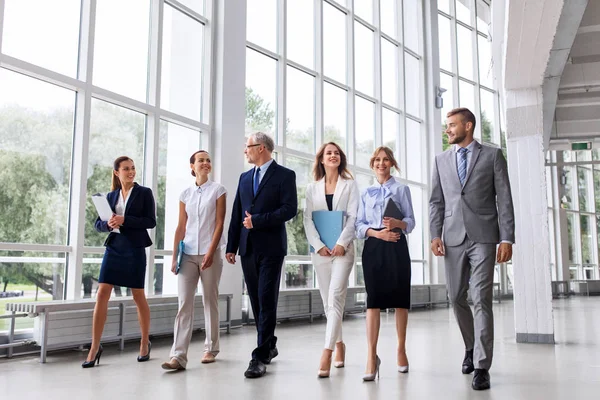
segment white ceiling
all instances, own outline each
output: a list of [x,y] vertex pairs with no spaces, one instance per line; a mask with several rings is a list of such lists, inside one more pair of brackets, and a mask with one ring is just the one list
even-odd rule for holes
[[560,79],[553,130],[551,136],[551,142],[558,143],[569,140],[578,139],[590,140],[596,138],[600,141],[600,0],[590,0],[586,8],[562,74]]

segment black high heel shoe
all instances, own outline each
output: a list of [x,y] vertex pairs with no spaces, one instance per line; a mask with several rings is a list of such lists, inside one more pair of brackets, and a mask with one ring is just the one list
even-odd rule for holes
[[152,346],[150,340],[148,343],[148,352],[146,355],[142,356],[138,356],[137,359],[138,362],[145,362],[149,360]]
[[90,368],[95,367],[96,363],[99,365],[100,358],[102,354],[103,350],[103,349],[102,345],[100,345],[95,357],[92,361],[86,361],[82,363],[82,368]]

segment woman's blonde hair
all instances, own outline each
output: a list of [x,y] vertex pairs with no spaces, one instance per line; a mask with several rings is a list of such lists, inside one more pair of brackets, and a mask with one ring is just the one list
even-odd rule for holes
[[399,167],[393,153],[393,150],[386,146],[381,146],[376,149],[375,150],[370,160],[370,168],[372,169],[374,165],[375,159],[381,151],[384,151],[386,155],[389,159],[391,162],[393,167],[395,167],[399,172]]

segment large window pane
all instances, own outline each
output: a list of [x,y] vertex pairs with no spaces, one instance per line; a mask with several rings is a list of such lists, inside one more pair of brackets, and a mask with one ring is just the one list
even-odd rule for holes
[[571,213],[567,213],[567,219],[568,241],[568,258],[570,263],[578,263],[577,251],[576,246],[578,241],[577,238],[577,233],[575,223],[575,215],[577,214]]
[[488,29],[491,22],[491,13],[490,6],[482,0],[476,0],[477,10],[476,8],[477,16],[477,29],[482,32],[487,34],[489,29]]
[[380,0],[380,27],[382,32],[396,39],[400,40],[401,27],[399,23],[397,23],[397,17],[400,13],[401,3],[395,0]]
[[[94,69],[93,80],[95,85],[135,99],[141,101],[146,101],[150,7],[150,0],[105,0],[97,2],[94,50]],[[165,12],[171,7],[166,6]]]
[[592,225],[591,227],[592,220],[590,215],[580,215],[580,226],[582,250],[582,262],[584,265],[589,264],[595,264],[593,253],[593,248]]
[[399,137],[399,114],[390,110],[383,108],[382,114],[383,122],[383,130],[382,134],[383,138],[383,145],[388,147],[397,152],[397,144]]
[[[71,166],[71,155],[74,119],[75,93],[35,79],[0,68],[0,154],[0,236],[0,242],[50,244],[66,244]],[[4,268],[0,262],[0,270]]]
[[574,176],[575,172],[573,167],[567,166],[569,167],[563,167],[563,174],[565,181],[564,194],[561,198],[561,207],[565,209],[574,210],[576,209],[574,191],[575,187],[574,182]]
[[179,2],[180,3],[186,6],[196,12],[201,13],[199,14],[204,14],[205,10],[205,0],[178,0]]
[[360,97],[356,96],[355,99],[355,116],[356,124],[355,128],[356,148],[355,146],[356,152],[355,164],[362,168],[369,168],[369,161],[374,150],[375,128],[374,104],[371,102]]
[[[194,120],[201,120],[203,75],[203,42],[204,26],[200,23],[168,5],[165,5],[164,14],[162,69],[161,107]],[[208,123],[208,115],[202,117]]]
[[417,262],[418,263],[413,262],[411,265],[411,285],[420,285],[424,284],[424,267],[423,263]]
[[403,0],[404,8],[403,18],[404,22],[404,42],[405,46],[419,54],[420,54],[420,48],[419,44],[421,32],[420,29],[422,16],[420,12],[419,0]]
[[354,1],[354,11],[355,15],[363,19],[368,23],[373,24],[373,0],[362,0],[358,1]]
[[600,212],[600,170],[594,168],[593,172],[594,186],[594,192],[595,202],[596,212]]
[[453,77],[444,73],[440,73],[440,84],[442,88],[446,89],[446,91],[443,95],[442,119],[442,123],[445,127],[446,116],[448,112],[454,108],[454,100],[453,81]]
[[467,24],[471,25],[471,10],[473,7],[473,0],[456,0],[456,18],[461,21]]
[[102,246],[106,237],[105,233],[96,232],[94,226],[97,216],[95,208],[91,200],[91,196],[96,193],[106,193],[111,191],[111,182],[114,160],[121,156],[128,156],[133,160],[136,168],[136,182],[143,184],[143,168],[144,162],[143,153],[145,118],[143,114],[96,99],[92,99],[92,107],[90,129],[90,147],[88,159],[87,196],[85,235],[85,246]]
[[406,150],[407,164],[407,179],[418,182],[423,182],[422,153],[421,149],[423,148],[424,143],[421,130],[421,124],[413,120],[406,118],[406,136],[407,146]]
[[355,21],[355,85],[357,90],[373,97],[374,87],[374,50],[373,41],[374,33],[370,29]]
[[60,1],[36,0],[6,0],[4,12],[2,44],[2,52],[6,54],[60,73],[73,77],[77,76],[77,65],[81,0],[64,0]]
[[[177,226],[179,213],[179,197],[182,191],[188,187],[194,185],[195,178],[191,175],[190,170],[189,157],[198,150],[205,149],[208,140],[203,140],[200,132],[170,122],[160,121],[160,128],[158,174],[157,181],[158,190],[155,194],[157,215],[156,237],[154,242],[157,249],[172,250],[174,235]],[[156,266],[154,280],[154,293],[177,293],[177,278],[170,272],[172,256],[165,256],[162,263]]]
[[338,10],[326,2],[323,2],[323,61],[324,75],[343,83],[347,83],[346,54],[347,43],[346,34],[346,14]]
[[594,200],[592,191],[593,185],[592,171],[591,164],[587,166],[581,166],[577,167],[578,179],[579,208],[580,211],[594,212]]
[[275,139],[277,138],[276,131],[277,83],[277,62],[273,59],[255,51],[247,48],[246,53],[246,116],[245,129],[247,135],[256,131],[262,131],[269,134]]
[[247,9],[247,40],[263,47],[273,52],[277,52],[277,0],[247,0],[246,11]]
[[415,220],[415,228],[408,236],[408,240],[410,256],[412,260],[422,260],[424,256],[424,241],[423,236],[424,228],[422,223],[424,214],[423,205],[423,189],[419,187],[410,185],[413,209]]
[[421,83],[421,76],[420,72],[421,66],[420,60],[405,52],[405,86],[406,90],[405,97],[405,108],[407,113],[417,117],[421,116],[420,109],[422,100]]
[[398,80],[399,73],[398,62],[398,47],[387,40],[382,38],[381,41],[381,57],[382,79],[382,101],[394,107],[399,107],[398,97],[398,87],[399,89]]
[[450,14],[450,0],[437,0],[439,10],[445,12],[445,13]]
[[489,143],[500,144],[495,130],[494,123],[495,112],[494,99],[495,94],[484,89],[480,89],[481,118],[480,119],[482,138],[482,142]]
[[459,81],[459,101],[460,107],[464,107],[468,108],[473,112],[475,112],[475,104],[474,93],[475,87],[471,84],[463,81]]
[[488,87],[489,88],[493,88],[493,81],[492,58],[492,43],[486,38],[480,35],[477,35],[478,39],[479,65],[479,76],[480,84]]
[[312,172],[313,160],[294,157],[286,157],[286,166],[296,172],[296,180],[298,200],[298,214],[290,221],[286,225],[288,240],[288,255],[309,255],[309,245],[305,235],[303,224],[303,217],[305,201],[306,186],[313,181]]
[[314,150],[314,100],[315,95],[314,82],[314,77],[303,72],[295,68],[287,66],[287,101],[286,146],[296,150],[312,153]]
[[472,31],[469,29],[457,24],[457,46],[459,50],[458,61],[458,71],[460,76],[470,80],[474,80],[473,67],[473,50],[472,43],[473,45]]
[[314,69],[314,29],[315,31],[314,1],[298,0],[287,0],[287,57],[291,60]]
[[443,15],[438,15],[438,31],[439,29],[438,43],[440,62],[440,68],[450,72],[454,72],[453,68],[452,59],[452,41],[451,20]]
[[323,100],[324,112],[324,142],[336,142],[346,153],[347,123],[347,91],[325,82],[324,87],[324,96]]

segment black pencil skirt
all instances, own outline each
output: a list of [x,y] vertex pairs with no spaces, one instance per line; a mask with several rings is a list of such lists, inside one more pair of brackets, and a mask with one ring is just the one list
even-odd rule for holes
[[398,242],[389,242],[373,237],[367,238],[362,255],[362,264],[367,295],[367,308],[397,308],[410,309],[411,281],[411,261],[406,238],[403,233]]
[[144,285],[146,268],[146,255],[144,247],[132,247],[131,243],[123,234],[115,234],[112,239],[107,245],[101,266],[98,282],[119,286],[137,289],[143,289]]

